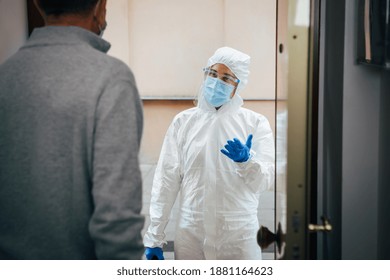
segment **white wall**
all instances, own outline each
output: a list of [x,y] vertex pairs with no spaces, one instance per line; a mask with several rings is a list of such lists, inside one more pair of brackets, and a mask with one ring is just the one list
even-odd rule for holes
[[117,0],[108,2],[107,13],[108,27],[104,36],[113,46],[109,53],[128,64],[135,74],[141,96],[155,98],[172,98],[179,97],[192,98],[198,94],[199,87],[203,78],[202,69],[206,64],[207,60],[217,48],[227,45],[249,54],[252,59],[250,76],[248,86],[241,92],[244,98],[273,100],[275,96],[275,51],[276,29],[276,1],[272,0],[171,0]]
[[0,64],[6,60],[10,56],[16,52],[19,48],[25,41],[27,37],[27,19],[26,0],[0,0],[0,36],[1,40],[0,47]]
[[357,20],[357,1],[346,1],[344,64],[344,84],[343,117],[342,184],[342,259],[377,259],[378,197],[379,129],[380,97],[380,82],[381,72],[376,69],[356,64]]

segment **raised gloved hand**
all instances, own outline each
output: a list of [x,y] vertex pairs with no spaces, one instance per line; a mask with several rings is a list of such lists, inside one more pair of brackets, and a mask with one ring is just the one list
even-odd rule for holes
[[158,247],[152,248],[146,247],[145,254],[147,260],[164,260],[163,252],[162,248]]
[[253,136],[254,135],[250,134],[247,139],[245,144],[241,143],[237,138],[234,138],[233,141],[229,140],[227,142],[228,144],[224,146],[226,150],[222,149],[221,152],[225,155],[231,159],[236,162],[245,162],[249,159],[250,155],[250,151],[252,144],[252,140]]

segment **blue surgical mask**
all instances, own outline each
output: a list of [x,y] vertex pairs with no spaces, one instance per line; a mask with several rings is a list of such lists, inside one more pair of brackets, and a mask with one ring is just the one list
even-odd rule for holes
[[210,104],[215,107],[219,107],[226,103],[230,101],[230,97],[232,93],[235,88],[236,87],[223,81],[217,78],[209,77],[208,76],[204,82],[203,89],[203,93],[205,98],[208,102]]

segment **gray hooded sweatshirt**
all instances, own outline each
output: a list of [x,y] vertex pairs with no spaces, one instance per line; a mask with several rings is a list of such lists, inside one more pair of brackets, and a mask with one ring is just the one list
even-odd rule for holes
[[140,214],[142,203],[142,185],[138,157],[143,124],[142,107],[133,75],[125,64],[107,55],[110,44],[91,32],[77,27],[49,26],[35,30],[26,44],[13,56],[0,66],[0,259],[141,259],[143,248],[141,234],[145,218]]

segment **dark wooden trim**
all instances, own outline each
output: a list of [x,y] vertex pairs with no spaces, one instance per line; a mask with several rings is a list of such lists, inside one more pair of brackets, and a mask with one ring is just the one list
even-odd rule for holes
[[30,36],[34,28],[40,27],[44,26],[44,21],[43,19],[32,0],[27,0],[27,5],[28,25],[28,35]]

